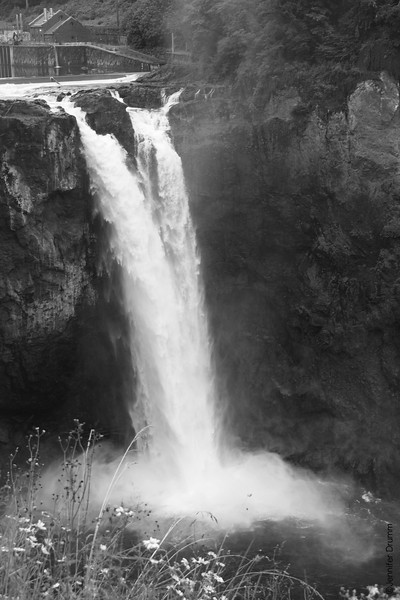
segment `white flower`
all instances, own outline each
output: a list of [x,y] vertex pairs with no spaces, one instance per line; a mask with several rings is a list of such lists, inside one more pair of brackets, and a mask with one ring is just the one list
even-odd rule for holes
[[222,577],[214,573],[213,576],[214,580],[219,583],[223,583],[224,581]]
[[122,506],[120,506],[114,509],[115,515],[115,516],[120,517],[123,515],[127,516],[128,517],[132,517],[134,514],[132,510],[127,509]]
[[215,553],[211,551],[210,551],[206,554],[209,554],[207,555],[213,558],[217,558],[217,557],[216,553]]
[[147,551],[148,550],[157,550],[160,546],[160,540],[159,540],[155,538],[151,537],[147,540],[143,540],[143,543]]
[[37,529],[46,530],[46,526],[44,522],[40,520],[38,520],[36,524],[35,522],[35,526]]
[[39,544],[35,536],[28,536],[28,538],[27,539],[30,544],[32,548],[37,547]]
[[103,552],[107,550],[107,546],[104,544],[100,544],[99,549],[101,549],[99,550]]
[[190,566],[188,560],[186,558],[182,558],[181,561],[181,563],[186,569],[190,569]]

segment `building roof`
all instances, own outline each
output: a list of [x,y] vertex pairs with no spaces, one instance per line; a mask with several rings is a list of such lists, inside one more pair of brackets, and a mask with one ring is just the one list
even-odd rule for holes
[[29,27],[35,26],[39,26],[45,22],[44,11],[43,13],[36,17],[29,23]]
[[50,14],[48,10],[45,17],[45,11],[29,23],[29,27],[41,27],[47,22],[57,16],[65,15],[65,19],[69,18],[68,15],[61,10],[58,10],[55,12],[50,16]]
[[70,21],[74,21],[79,22],[78,20],[73,17],[68,17],[67,15],[67,18],[66,18],[61,21],[59,21],[49,28],[45,33],[45,35],[51,34],[55,33],[58,29],[68,22]]

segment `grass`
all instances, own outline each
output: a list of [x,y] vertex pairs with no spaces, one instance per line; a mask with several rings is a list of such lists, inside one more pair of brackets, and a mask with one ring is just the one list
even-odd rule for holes
[[[225,551],[223,542],[214,552],[203,542],[197,543],[192,539],[182,540],[178,545],[170,543],[171,535],[179,522],[173,524],[164,536],[139,536],[140,525],[148,512],[145,508],[108,505],[108,494],[119,475],[118,466],[96,518],[90,516],[90,494],[92,483],[92,467],[99,438],[93,430],[85,437],[82,425],[77,422],[76,427],[65,439],[60,439],[61,457],[58,475],[58,492],[52,495],[50,506],[43,506],[42,479],[43,466],[40,461],[40,449],[44,433],[38,429],[28,440],[29,455],[25,469],[21,471],[15,465],[15,455],[11,456],[8,480],[1,490],[4,513],[0,521],[0,600],[34,600],[48,598],[63,600],[180,600],[287,600],[300,594],[305,600],[323,600],[321,594],[307,583],[291,575],[277,564],[275,557],[238,555]],[[339,596],[356,600],[357,596],[342,588]],[[381,598],[372,593],[365,598]]]

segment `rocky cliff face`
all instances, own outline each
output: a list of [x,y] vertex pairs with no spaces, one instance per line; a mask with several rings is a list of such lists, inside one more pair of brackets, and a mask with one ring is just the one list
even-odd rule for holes
[[[0,450],[8,451],[23,441],[23,435],[33,426],[55,423],[59,431],[70,425],[75,417],[117,428],[118,418],[108,404],[121,402],[118,373],[125,362],[119,358],[119,338],[112,344],[108,329],[107,315],[114,310],[115,332],[119,322],[117,306],[113,301],[115,287],[110,291],[110,279],[100,274],[98,253],[102,230],[92,217],[93,201],[89,192],[85,163],[81,154],[79,134],[74,118],[62,113],[52,114],[45,102],[3,101],[0,105],[0,169]],[[109,293],[104,301],[106,288]]]
[[266,446],[296,462],[318,469],[355,473],[365,484],[389,493],[398,485],[400,470],[400,340],[400,207],[399,94],[397,86],[383,75],[380,81],[362,83],[350,98],[347,113],[334,114],[326,119],[304,113],[295,92],[271,101],[264,115],[252,116],[222,97],[185,103],[173,109],[174,136],[183,160],[197,228],[222,390],[231,407],[227,416],[233,430],[248,447]]

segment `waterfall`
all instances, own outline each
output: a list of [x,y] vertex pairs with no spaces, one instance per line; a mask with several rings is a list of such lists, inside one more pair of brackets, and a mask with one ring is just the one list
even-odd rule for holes
[[148,216],[148,233],[157,245],[157,260],[149,252],[141,273],[131,264],[133,275],[128,276],[125,285],[128,300],[126,305],[131,318],[133,337],[131,344],[135,354],[135,362],[140,373],[137,406],[143,407],[145,420],[142,424],[151,424],[149,451],[153,456],[163,456],[184,481],[191,483],[193,473],[200,474],[206,470],[209,461],[213,462],[217,459],[214,428],[216,424],[214,413],[215,394],[210,356],[210,345],[199,273],[199,260],[180,158],[175,151],[168,135],[167,107],[159,111],[129,110],[137,145],[137,175],[143,197],[142,201]]
[[132,391],[132,419],[136,429],[149,425],[146,436],[141,438],[138,460],[121,479],[115,491],[116,502],[138,496],[162,515],[196,515],[200,510],[213,514],[225,526],[243,524],[247,526],[258,519],[292,516],[322,519],[333,509],[316,480],[307,473],[295,471],[273,453],[246,454],[238,450],[224,450],[224,460],[220,458],[218,447],[221,428],[216,415],[216,396],[210,344],[200,271],[200,263],[180,158],[174,149],[169,134],[168,109],[178,98],[174,95],[162,109],[155,111],[128,108],[136,139],[136,171],[128,167],[126,152],[112,135],[97,135],[86,122],[84,112],[67,101],[63,107],[77,118],[92,186],[103,217],[112,226],[111,251],[122,268],[125,309],[129,320],[131,351],[138,382],[136,392]]
[[201,474],[207,467],[207,462],[216,460],[213,406],[215,397],[210,356],[210,346],[199,274],[199,261],[180,159],[172,146],[168,133],[167,109],[151,112],[131,109],[130,114],[137,141],[137,172],[132,174],[126,163],[126,153],[112,136],[99,136],[85,123],[85,115],[80,109],[69,107],[78,120],[89,168],[93,188],[96,193],[102,215],[112,226],[112,250],[123,270],[124,302],[129,319],[131,349],[138,378],[138,388],[132,396],[132,417],[136,431],[147,425],[151,425],[145,440],[139,437],[139,444],[152,461],[160,458],[184,485],[190,486],[193,473]]

